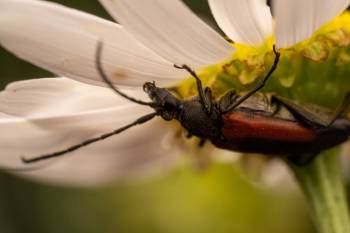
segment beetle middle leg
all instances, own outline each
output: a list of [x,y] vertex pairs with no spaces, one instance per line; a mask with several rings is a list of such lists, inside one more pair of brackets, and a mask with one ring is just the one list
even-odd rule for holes
[[276,69],[280,58],[280,53],[277,51],[275,46],[273,46],[273,50],[275,55],[275,59],[273,64],[269,71],[264,78],[260,80],[256,86],[250,91],[246,94],[238,99],[238,100],[234,102],[224,110],[222,112],[223,114],[227,113],[231,111],[238,106],[247,99],[254,94],[264,87],[266,83]]
[[179,66],[175,64],[174,67],[179,69],[183,69],[189,72],[194,79],[195,77],[197,88],[197,90],[202,104],[206,112],[210,115],[212,112],[213,103],[211,90],[208,86],[204,89],[201,81],[199,77],[194,70],[192,70],[189,66],[185,65]]

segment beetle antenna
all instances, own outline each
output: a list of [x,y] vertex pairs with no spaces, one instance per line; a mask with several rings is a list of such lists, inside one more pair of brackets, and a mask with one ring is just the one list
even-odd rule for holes
[[264,87],[267,81],[271,76],[276,69],[278,65],[280,58],[280,54],[277,50],[275,44],[273,47],[273,51],[275,55],[275,59],[273,64],[269,71],[264,78],[260,80],[258,84],[250,91],[237,100],[238,101],[233,103],[229,106],[228,106],[226,110],[222,111],[222,114],[228,113],[238,106],[247,99],[258,91]]
[[99,41],[97,45],[95,57],[95,62],[97,70],[99,74],[105,83],[114,91],[119,95],[135,103],[142,105],[152,106],[155,105],[151,102],[146,102],[139,100],[136,99],[127,95],[119,90],[120,89],[116,88],[108,77],[103,68],[102,61],[103,42],[101,41]]
[[96,142],[101,141],[110,137],[118,134],[134,126],[145,123],[151,120],[156,116],[159,114],[155,111],[154,113],[148,114],[141,117],[136,120],[132,123],[122,127],[113,131],[94,138],[89,139],[78,144],[72,146],[66,149],[52,153],[32,158],[29,159],[25,158],[21,158],[22,162],[26,164],[28,164],[53,158],[59,157],[71,152],[72,152],[89,145]]

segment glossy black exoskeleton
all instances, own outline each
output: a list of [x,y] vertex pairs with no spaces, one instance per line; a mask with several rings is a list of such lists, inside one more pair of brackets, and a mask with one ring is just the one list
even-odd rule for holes
[[207,139],[219,148],[248,153],[259,153],[271,155],[281,155],[298,164],[302,165],[308,162],[321,151],[337,145],[348,140],[350,132],[350,120],[340,117],[350,102],[350,95],[346,95],[342,104],[334,114],[328,113],[318,107],[304,108],[287,99],[280,97],[258,93],[256,92],[262,88],[277,66],[280,54],[274,49],[276,55],[274,64],[268,73],[254,89],[242,96],[232,91],[227,93],[217,101],[212,98],[211,89],[202,87],[202,83],[195,72],[185,65],[174,67],[187,70],[196,80],[198,96],[189,99],[181,100],[171,93],[168,89],[157,87],[154,83],[148,82],[144,84],[143,88],[150,98],[152,102],[146,102],[132,98],[119,91],[110,81],[102,68],[101,62],[102,42],[98,47],[96,61],[97,68],[106,84],[117,93],[133,102],[153,108],[154,112],[138,119],[132,123],[114,131],[78,144],[64,150],[30,159],[23,159],[24,163],[29,163],[60,156],[119,133],[138,124],[142,124],[152,119],[156,116],[160,116],[165,120],[177,120],[192,135],[199,137],[202,145]]

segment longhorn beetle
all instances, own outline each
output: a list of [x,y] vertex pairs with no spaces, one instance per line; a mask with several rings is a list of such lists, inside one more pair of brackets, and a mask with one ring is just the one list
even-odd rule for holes
[[[111,83],[103,69],[101,61],[103,43],[99,41],[96,52],[96,67],[101,77],[107,85],[119,95],[135,103],[153,108],[154,112],[146,115],[123,127],[98,137],[87,140],[81,143],[60,151],[28,159],[22,158],[23,163],[32,163],[51,158],[58,157],[99,141],[120,133],[136,125],[146,123],[158,115],[167,121],[175,119],[191,134],[200,138],[200,145],[203,145],[206,140],[210,140],[213,144],[219,148],[248,153],[260,153],[270,155],[280,155],[299,165],[306,164],[321,151],[346,141],[350,133],[350,120],[340,117],[350,102],[350,94],[346,95],[343,102],[338,108],[334,114],[327,114],[318,107],[304,108],[287,99],[277,96],[258,93],[276,68],[281,54],[274,48],[275,60],[267,75],[261,80],[255,88],[245,94],[238,94],[234,91],[230,91],[217,101],[214,101],[209,87],[203,88],[201,81],[196,73],[186,65],[173,65],[177,68],[187,70],[195,80],[199,95],[189,99],[182,100],[174,96],[168,89],[157,87],[155,83],[147,82],[143,85],[143,89],[152,101],[148,102],[135,99],[123,93]],[[323,119],[320,115],[324,115],[328,119]]]

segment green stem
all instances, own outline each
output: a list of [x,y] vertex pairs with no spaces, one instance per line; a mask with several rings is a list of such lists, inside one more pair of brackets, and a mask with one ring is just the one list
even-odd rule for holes
[[312,207],[314,220],[319,233],[350,233],[350,225],[347,201],[344,184],[341,176],[338,159],[339,149],[332,149],[322,153],[308,165],[302,167],[289,164],[291,168],[294,172],[295,176]]

